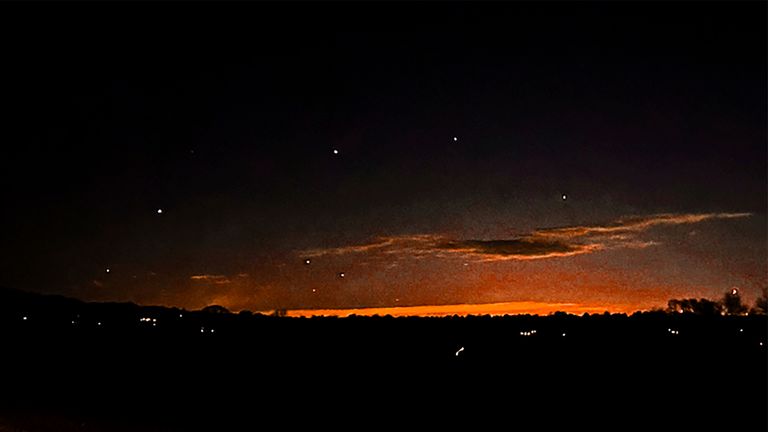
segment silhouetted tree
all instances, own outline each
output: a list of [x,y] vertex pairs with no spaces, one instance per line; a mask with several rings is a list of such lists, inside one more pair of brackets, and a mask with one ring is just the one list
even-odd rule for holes
[[718,302],[703,298],[697,301],[694,307],[694,313],[701,315],[710,316],[719,315],[721,312],[721,307]]
[[201,312],[213,314],[229,314],[230,312],[228,309],[222,306],[218,305],[209,305],[211,306],[207,306],[201,310]]
[[687,299],[672,299],[668,301],[667,312],[674,313],[682,313],[686,312],[686,305]]
[[736,288],[732,288],[731,290],[727,291],[724,295],[723,299],[721,300],[722,310],[723,313],[729,315],[742,315],[748,311],[748,307],[743,302],[739,290]]
[[707,299],[697,299],[692,298],[688,299],[675,299],[669,300],[667,310],[668,313],[691,313],[699,315],[708,316],[719,315],[721,311],[721,306],[717,302]]
[[768,288],[764,287],[761,292],[761,296],[758,297],[755,302],[755,306],[752,308],[751,313],[761,315],[765,315],[768,311]]

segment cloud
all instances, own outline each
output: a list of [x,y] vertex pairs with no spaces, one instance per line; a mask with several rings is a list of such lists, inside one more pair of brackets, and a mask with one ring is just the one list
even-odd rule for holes
[[194,275],[190,277],[191,280],[205,282],[215,284],[217,285],[230,284],[231,280],[225,275],[215,275],[203,274],[201,275]]
[[660,214],[645,216],[633,216],[620,219],[613,223],[605,225],[579,226],[542,229],[535,231],[534,235],[546,237],[569,237],[604,234],[613,234],[620,235],[644,231],[654,226],[669,225],[691,224],[713,219],[724,219],[741,218],[751,216],[751,213],[707,213],[705,214]]
[[370,243],[361,245],[356,245],[333,248],[303,250],[302,255],[308,258],[331,255],[343,255],[357,253],[379,252],[383,253],[406,252],[416,254],[423,250],[423,245],[431,243],[443,238],[440,236],[428,234],[422,235],[409,235],[403,236],[381,237]]
[[639,249],[661,244],[657,242],[639,238],[640,234],[658,226],[669,226],[698,223],[709,220],[750,217],[751,213],[705,213],[703,214],[662,214],[624,217],[608,224],[560,227],[539,229],[529,233],[508,239],[452,239],[445,236],[428,234],[380,237],[366,244],[320,249],[304,250],[301,255],[308,257],[335,256],[354,254],[376,254],[421,257],[427,256],[452,257],[481,261],[528,260],[572,256],[619,248]]
[[449,240],[435,244],[435,249],[468,255],[485,256],[485,260],[492,260],[515,259],[519,260],[571,256],[591,252],[597,249],[600,245],[568,243],[561,241],[551,241],[529,237],[522,237],[517,239],[501,240]]

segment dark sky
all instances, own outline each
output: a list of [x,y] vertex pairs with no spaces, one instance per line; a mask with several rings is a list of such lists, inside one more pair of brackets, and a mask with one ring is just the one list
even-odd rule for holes
[[473,3],[108,4],[5,4],[1,5],[2,67],[0,285],[93,299],[199,307],[212,303],[257,310],[372,307],[530,302],[568,304],[620,310],[663,305],[669,297],[716,296],[735,285],[751,300],[766,283],[766,3],[549,3]]

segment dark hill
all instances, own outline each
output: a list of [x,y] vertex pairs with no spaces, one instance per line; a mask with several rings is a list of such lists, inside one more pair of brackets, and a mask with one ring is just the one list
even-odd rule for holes
[[0,336],[2,341],[0,423],[30,431],[88,430],[240,430],[255,423],[332,425],[358,414],[370,419],[398,419],[410,412],[418,419],[437,423],[459,419],[518,425],[533,420],[588,425],[615,425],[617,421],[651,427],[685,424],[685,430],[721,425],[729,430],[766,430],[766,316],[709,316],[657,313],[625,315],[413,318],[367,317],[302,319],[231,313],[218,307],[204,312],[118,303],[89,303],[4,289],[0,291]]

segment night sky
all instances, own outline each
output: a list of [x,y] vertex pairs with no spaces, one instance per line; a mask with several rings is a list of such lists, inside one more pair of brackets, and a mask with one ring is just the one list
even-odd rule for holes
[[627,311],[662,306],[672,297],[716,297],[737,286],[750,303],[768,282],[766,274],[766,3],[520,3],[318,4],[3,4],[0,9],[2,39],[0,158],[0,286],[101,301],[124,301],[198,308],[211,304],[253,311],[406,307],[420,315],[449,310],[498,313],[554,310]]

